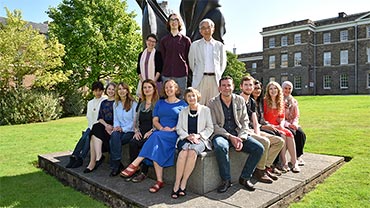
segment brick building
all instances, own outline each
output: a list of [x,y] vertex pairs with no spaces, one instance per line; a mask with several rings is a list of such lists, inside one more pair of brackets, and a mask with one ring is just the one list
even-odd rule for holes
[[315,21],[312,21],[308,19],[269,27],[265,27],[261,33],[263,37],[263,51],[239,55],[238,59],[246,64],[247,72],[265,84],[269,81],[273,80],[281,83],[286,80],[291,81],[294,85],[294,93],[300,95],[349,94],[370,94],[370,12],[366,12],[349,15],[340,12],[337,17]]

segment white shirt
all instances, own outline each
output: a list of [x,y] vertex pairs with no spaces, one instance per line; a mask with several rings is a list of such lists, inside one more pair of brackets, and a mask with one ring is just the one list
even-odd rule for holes
[[214,43],[211,41],[205,41],[204,53],[205,61],[205,66],[204,73],[215,73],[215,69],[214,60],[213,55],[214,57]]
[[87,111],[86,115],[88,122],[88,128],[92,129],[92,127],[97,121],[97,120],[99,113],[101,102],[107,98],[104,96],[103,96],[99,98],[94,98],[88,102],[87,107]]

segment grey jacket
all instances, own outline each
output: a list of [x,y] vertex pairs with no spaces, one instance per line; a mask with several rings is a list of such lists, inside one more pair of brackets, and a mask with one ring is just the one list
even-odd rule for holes
[[[237,127],[236,131],[239,132],[237,136],[241,138],[246,140],[248,136],[248,128],[249,120],[246,107],[244,98],[238,95],[234,94],[232,94],[232,104],[234,116]],[[230,133],[226,131],[223,127],[225,123],[225,119],[222,107],[220,93],[219,95],[215,97],[210,100],[208,106],[211,110],[212,119],[214,127],[214,132],[213,136],[218,135],[224,136],[225,138],[229,138]]]

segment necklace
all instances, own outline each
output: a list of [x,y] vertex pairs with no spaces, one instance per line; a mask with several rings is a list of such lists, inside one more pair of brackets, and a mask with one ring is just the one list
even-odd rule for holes
[[[190,113],[192,112],[191,111],[190,109],[188,115],[193,118],[198,116],[198,112],[197,110],[195,114]],[[193,112],[194,112],[194,111],[193,110]]]
[[94,105],[93,110],[94,111],[96,111],[96,109],[98,106],[99,104],[100,106],[101,100],[104,98],[102,97],[98,98],[100,99],[94,100],[93,104],[94,102],[93,107]]

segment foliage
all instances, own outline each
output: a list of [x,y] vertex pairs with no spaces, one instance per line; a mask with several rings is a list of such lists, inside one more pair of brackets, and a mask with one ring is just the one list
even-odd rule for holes
[[19,88],[15,89],[10,89],[6,91],[0,91],[0,125],[15,124],[21,124],[33,122],[43,122],[52,120],[60,118],[62,108],[60,106],[58,97],[55,93],[49,92],[44,89],[32,89]]
[[73,90],[73,88],[64,92],[61,100],[61,104],[63,108],[63,117],[72,116],[80,116],[83,112],[87,105],[87,100],[85,99],[83,94],[81,90],[74,88]]
[[138,53],[141,49],[141,36],[138,24],[134,21],[135,13],[126,13],[127,7],[126,1],[116,0],[95,0],[91,1],[77,0],[63,0],[63,2],[55,8],[50,8],[48,12],[49,17],[54,20],[49,24],[49,32],[51,37],[57,37],[61,43],[65,45],[66,53],[64,60],[65,65],[64,70],[72,70],[73,73],[70,85],[79,87],[86,86],[90,86],[94,81],[103,79],[110,80],[122,80],[126,82],[131,86],[135,86],[137,79],[135,68]]
[[33,75],[37,78],[34,81],[33,86],[49,88],[60,82],[66,81],[70,72],[66,71],[64,72],[59,69],[62,64],[62,57],[64,54],[64,48],[55,38],[48,39],[21,19],[21,13],[18,9],[12,13],[6,8],[7,16],[6,23],[4,24],[0,23],[0,75],[1,73],[0,86],[3,89],[7,89],[12,86],[16,88],[22,86],[25,75]]
[[228,51],[227,52],[227,66],[226,68],[223,76],[230,76],[234,79],[235,89],[236,90],[240,89],[239,88],[240,82],[242,77],[246,75],[246,71],[244,63],[238,60],[237,59],[237,55],[234,54]]

